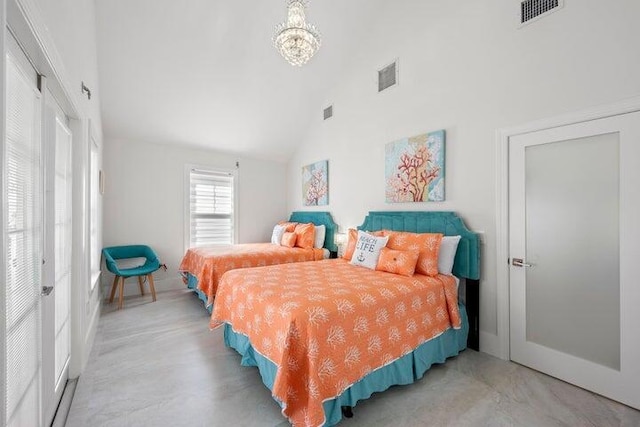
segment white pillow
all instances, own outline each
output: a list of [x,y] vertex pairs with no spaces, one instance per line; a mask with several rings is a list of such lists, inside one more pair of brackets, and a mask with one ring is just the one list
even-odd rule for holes
[[319,226],[315,226],[315,237],[314,248],[322,248],[324,245],[325,237],[326,233],[326,229],[325,225],[321,225]]
[[280,225],[276,225],[273,230],[273,231],[271,239],[271,243],[278,245],[281,245],[281,241],[284,233],[286,229],[286,227]]
[[351,261],[351,264],[365,267],[374,270],[376,268],[381,251],[387,244],[389,237],[377,237],[359,230],[354,251]]
[[438,261],[438,270],[439,274],[447,275],[451,275],[455,257],[457,249],[461,236],[444,236],[441,242],[439,250]]

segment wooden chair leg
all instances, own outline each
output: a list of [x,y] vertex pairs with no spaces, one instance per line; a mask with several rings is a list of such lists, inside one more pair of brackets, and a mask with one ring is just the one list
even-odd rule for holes
[[143,296],[145,295],[143,282],[142,280],[142,276],[137,276],[140,289],[141,295]]
[[120,278],[119,289],[119,300],[118,309],[122,309],[123,308],[124,296],[124,284],[125,278],[121,276]]
[[153,299],[154,303],[156,300],[156,296],[154,282],[152,274],[148,274],[148,278],[150,290],[152,294]]
[[119,276],[115,275],[114,278],[110,294],[109,303],[113,303],[113,302],[115,295],[117,289]]

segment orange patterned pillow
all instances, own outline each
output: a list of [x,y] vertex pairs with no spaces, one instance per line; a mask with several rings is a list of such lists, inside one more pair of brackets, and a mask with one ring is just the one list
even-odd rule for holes
[[343,255],[342,258],[347,260],[350,261],[353,255],[358,237],[357,230],[353,229],[349,229],[348,232],[348,242]]
[[281,243],[283,247],[284,246],[292,248],[295,246],[297,238],[296,234],[292,232],[285,232],[283,235]]
[[439,233],[425,233],[395,232],[391,232],[389,236],[387,247],[391,249],[402,250],[417,250],[420,252],[417,264],[415,269],[415,273],[433,276],[438,275],[438,254],[443,235]]
[[305,224],[297,224],[294,231],[297,237],[295,245],[301,248],[309,249],[314,247],[315,239],[315,227],[313,223],[309,223]]
[[294,232],[295,228],[296,227],[298,223],[294,222],[281,221],[277,223],[285,228],[285,232]]
[[418,260],[420,252],[417,250],[396,250],[387,248],[383,248],[380,255],[376,269],[377,270],[405,276],[413,276]]

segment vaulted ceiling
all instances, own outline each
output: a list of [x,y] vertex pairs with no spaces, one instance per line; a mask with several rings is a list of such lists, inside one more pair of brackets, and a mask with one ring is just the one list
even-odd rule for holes
[[284,0],[247,0],[243,1],[199,0],[96,0],[96,10],[99,72],[102,115],[105,137],[202,147],[261,158],[286,161],[304,136],[310,120],[320,117],[330,89],[348,64],[382,0],[314,0],[309,3],[307,17],[323,34],[323,46],[311,62],[301,68],[290,66],[275,50],[271,41],[275,25],[285,20],[286,4]]

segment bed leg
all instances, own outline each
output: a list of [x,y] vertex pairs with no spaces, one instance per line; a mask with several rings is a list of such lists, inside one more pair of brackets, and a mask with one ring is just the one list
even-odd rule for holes
[[350,406],[342,406],[341,408],[343,416],[346,418],[352,418],[353,416],[352,407]]
[[469,331],[467,347],[477,351],[479,351],[479,280],[466,279],[466,307],[469,320]]

